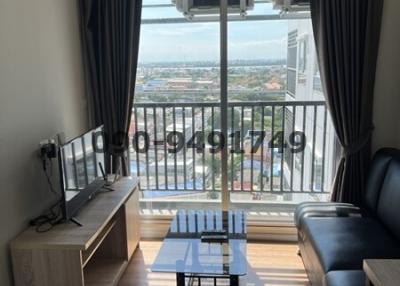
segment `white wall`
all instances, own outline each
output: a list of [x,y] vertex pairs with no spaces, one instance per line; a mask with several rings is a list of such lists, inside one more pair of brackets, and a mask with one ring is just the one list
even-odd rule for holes
[[53,136],[63,130],[67,138],[76,135],[87,128],[84,94],[83,72],[80,45],[77,10],[77,0],[0,0],[0,286],[11,285],[10,265],[8,249],[8,241],[26,227],[28,220],[42,212],[54,199],[47,188],[36,152],[39,140]]
[[400,31],[399,27],[400,23],[400,19],[399,15],[400,9],[400,1],[396,0],[384,0],[384,5],[382,25],[380,45],[376,78],[374,110],[374,123],[375,127],[373,135],[373,149],[376,150],[382,147],[395,147],[400,148]]

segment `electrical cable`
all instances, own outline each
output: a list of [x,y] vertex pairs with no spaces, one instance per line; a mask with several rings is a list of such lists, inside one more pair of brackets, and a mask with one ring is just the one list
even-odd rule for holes
[[[30,223],[31,226],[35,226],[35,230],[38,232],[44,232],[48,231],[58,224],[63,220],[61,216],[61,206],[60,208],[61,201],[60,196],[54,188],[52,182],[52,171],[53,167],[51,159],[44,154],[41,155],[43,169],[49,189],[57,198],[57,202],[53,205],[43,214],[31,220]],[[50,165],[50,174],[49,176],[48,169],[48,160]]]
[[61,214],[61,210],[60,205],[61,201],[57,201],[54,205],[49,208],[47,212],[41,215],[30,221],[30,226],[35,226],[35,230],[38,232],[45,232],[49,230],[62,221]]

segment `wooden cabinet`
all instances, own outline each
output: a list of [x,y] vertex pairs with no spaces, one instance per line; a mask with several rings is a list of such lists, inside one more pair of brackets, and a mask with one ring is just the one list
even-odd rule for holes
[[19,286],[25,285],[42,286],[107,285],[116,285],[125,269],[140,240],[138,191],[136,178],[124,178],[112,185],[115,191],[100,193],[82,209],[76,218],[84,225],[79,227],[72,223],[67,223],[55,226],[52,230],[44,233],[38,233],[32,228],[27,229],[11,242],[11,252],[15,284]]
[[127,246],[127,253],[130,258],[132,256],[136,248],[139,243],[140,237],[140,225],[139,204],[139,192],[134,192],[124,205],[124,208],[126,220]]

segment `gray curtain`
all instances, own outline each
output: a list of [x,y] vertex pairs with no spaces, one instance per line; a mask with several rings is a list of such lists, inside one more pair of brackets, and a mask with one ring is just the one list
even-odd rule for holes
[[321,76],[327,103],[339,142],[342,147],[342,154],[333,186],[332,201],[361,204],[368,167],[370,160],[370,142],[373,125],[372,117],[374,85],[383,1],[379,0],[311,0],[311,13],[317,52]]
[[[114,171],[118,161],[122,163],[122,175],[129,175],[128,145],[129,145],[128,133],[132,110],[138,54],[142,1],[138,0],[79,0],[80,23],[82,40],[90,124],[92,127],[104,124],[106,143],[106,149],[105,167],[107,172]],[[113,158],[113,170],[111,170],[111,158]]]

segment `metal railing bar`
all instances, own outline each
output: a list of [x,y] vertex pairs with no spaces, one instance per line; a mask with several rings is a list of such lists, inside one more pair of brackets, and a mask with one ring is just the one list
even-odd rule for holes
[[177,107],[184,107],[189,108],[194,107],[192,108],[207,107],[218,107],[220,106],[218,102],[185,102],[181,103],[167,102],[162,102],[158,103],[150,102],[146,103],[145,102],[141,103],[135,103],[134,106],[137,107],[164,107],[168,108]]
[[[139,152],[136,152],[136,160],[137,160],[136,164],[137,174],[138,178],[140,178],[140,163]],[[138,130],[138,126],[137,113],[137,108],[134,108],[134,116],[135,128],[135,132],[139,131]],[[139,182],[140,184],[140,179]],[[138,147],[137,145],[136,147]],[[96,169],[97,171],[97,168]]]
[[[235,131],[234,121],[235,117],[235,111],[234,107],[231,107],[231,131],[232,135],[231,140],[231,144],[232,148],[235,148],[235,142],[234,142],[236,138],[234,135]],[[235,190],[234,189],[234,162],[235,156],[234,152],[231,152],[231,191]]]
[[[253,185],[254,182],[253,182],[254,158],[254,154],[253,150],[250,150],[251,156],[250,154],[251,159],[250,178],[250,186],[252,192],[254,188]],[[251,130],[254,131],[254,106],[252,106],[251,109]],[[251,135],[251,148],[253,148],[254,144],[254,137],[255,136]]]
[[[256,190],[252,191],[255,193],[259,193],[278,194],[286,194],[290,193],[297,194],[304,194],[304,191],[294,189],[293,191],[290,191],[289,187],[288,189],[279,190],[279,189],[271,191],[267,190],[263,192]],[[235,190],[231,193],[250,193],[249,191],[243,190],[244,191],[239,190]],[[329,194],[329,192],[325,191],[323,192],[315,192],[313,193],[322,194]],[[215,191],[221,191],[220,189],[216,189]],[[188,189],[187,191],[189,191]]]
[[282,106],[286,107],[291,106],[297,106],[305,104],[305,105],[312,106],[316,106],[325,105],[325,101],[263,101],[249,102],[245,101],[241,102],[231,102],[233,101],[229,102],[229,106],[242,106],[251,107],[255,105],[262,106],[276,106],[280,107]]
[[[271,192],[272,191],[267,190],[262,193],[264,193],[277,194],[277,195],[282,194],[286,194],[290,193],[297,194],[304,194],[304,191],[298,190],[289,191],[291,190],[289,189],[283,189],[282,191],[278,189]],[[243,191],[239,190],[235,190],[231,193],[248,193],[250,192],[245,190]],[[313,193],[322,194],[329,194],[329,192],[325,191],[323,192],[315,192]],[[257,193],[261,193],[263,192],[255,190],[253,192]],[[222,191],[219,189],[215,190],[218,191]],[[187,191],[189,191],[188,189]]]
[[[301,157],[302,155],[301,170],[301,190],[304,191],[304,164],[305,150],[306,150],[305,148],[302,152]],[[305,135],[306,133],[306,120],[307,106],[305,105],[303,105],[303,122],[302,130]],[[306,144],[306,142],[303,143]]]
[[[146,185],[148,188],[150,184],[149,171],[149,155],[147,151],[145,155],[146,161]],[[145,107],[144,112],[144,122],[145,134],[148,134],[147,121],[147,110]]]
[[[213,151],[211,155],[212,157],[212,167],[211,171],[212,177],[212,188],[214,191],[215,187],[215,173],[213,169],[214,168],[215,160],[215,154]],[[215,129],[215,124],[214,119],[215,121],[214,107],[211,107],[211,131],[214,131]]]
[[241,191],[245,190],[244,189],[244,151],[243,153],[244,146],[244,108],[242,105],[241,110],[241,135],[240,133],[241,141],[240,147],[241,153]]
[[[286,194],[290,193],[297,194],[304,194],[304,191],[294,189],[292,192],[289,188],[287,189],[283,189],[282,191],[278,189],[271,192],[270,190],[265,190],[267,191],[262,192],[259,190],[253,190],[253,192],[257,193],[261,193],[280,194]],[[172,190],[160,189],[147,189],[143,191],[150,192],[154,191],[161,192],[167,192]],[[180,192],[201,192],[201,190],[185,189],[179,189]],[[252,193],[248,190],[233,190],[232,193]],[[323,192],[316,192],[319,194],[329,194],[329,192],[325,191]],[[217,188],[213,191],[217,192],[221,192],[221,188]]]
[[[278,100],[280,101],[257,101],[253,102],[249,101],[238,102],[232,101],[228,102],[228,107],[251,107],[255,105],[262,106],[300,106],[304,105],[311,106],[325,106],[325,101],[284,101]],[[135,103],[134,107],[138,108],[155,107],[163,107],[167,108],[178,107],[220,107],[220,103],[216,102],[194,102],[176,103],[170,102],[156,103],[150,102],[148,103]]]
[[[261,145],[261,177],[260,188],[262,192],[264,189],[264,139]],[[264,120],[265,115],[264,106],[262,106],[261,109],[261,129],[262,135],[265,139],[265,119]]]
[[155,162],[155,171],[156,177],[155,175],[156,184],[157,188],[159,188],[158,171],[158,152],[157,135],[157,128],[156,109],[154,106],[153,111],[153,115],[154,133],[154,144]]
[[205,117],[205,111],[203,106],[201,109],[201,121],[202,139],[202,171],[203,189],[206,190],[206,182],[205,165],[205,121],[204,123]]
[[184,188],[187,188],[187,162],[186,154],[187,150],[186,141],[187,141],[186,134],[186,111],[185,107],[182,107],[182,129],[184,141],[183,148],[183,154],[184,168],[183,173],[184,171]]
[[[216,96],[220,94],[220,89],[206,89],[208,90],[200,89],[168,89],[164,90],[160,89],[162,90],[157,90],[157,94],[162,95],[176,94],[193,95],[209,95]],[[267,91],[259,91],[251,89],[241,89],[239,90],[230,90],[231,94],[238,95],[244,94],[243,95],[261,94],[266,95],[286,95],[287,91],[283,90]],[[147,91],[135,92],[135,96],[139,95],[140,96],[145,98],[148,94],[152,94],[155,92],[152,90]],[[198,101],[201,103],[218,103],[218,101],[212,101],[206,100],[208,101]],[[254,67],[265,67],[265,64],[259,64]],[[280,67],[285,66],[282,64],[271,65],[274,66]],[[146,103],[146,101],[140,102],[142,101],[138,101],[134,104]],[[191,69],[191,67],[182,67],[179,69]],[[231,65],[231,69],[238,68],[234,65]],[[209,67],[213,67],[218,68],[210,63]],[[173,102],[174,103],[183,103],[185,102],[179,101]],[[278,100],[268,100],[271,101],[280,101]],[[234,102],[242,102],[240,101],[231,101]],[[169,68],[167,67],[164,69],[168,70]],[[166,103],[170,101],[166,101],[162,103]],[[140,68],[147,68],[145,67],[137,67]]]
[[[270,152],[270,157],[271,155],[270,162],[270,191],[273,191],[273,176],[274,158],[274,142],[271,141]],[[271,126],[271,139],[272,141],[274,137],[275,127],[275,106],[272,106],[271,117],[272,115]]]
[[[192,148],[192,154],[193,168],[192,166],[193,183],[192,181],[193,189],[195,190],[197,189],[196,182],[196,152],[195,148]],[[194,136],[196,131],[195,130],[195,108],[196,107],[192,106],[192,137]]]
[[316,137],[316,133],[317,115],[317,106],[314,106],[313,126],[313,136],[312,151],[311,170],[311,189],[312,193],[315,189],[315,185],[314,187],[315,181],[314,182],[315,173],[315,161]]
[[[290,190],[293,191],[293,184],[294,174],[295,156],[295,152],[292,152],[291,156],[292,158],[291,166],[290,185]],[[296,127],[295,123],[296,121],[296,106],[293,106],[292,121],[292,130],[293,134],[294,134]],[[295,138],[292,139],[295,140]]]
[[163,107],[163,128],[164,146],[164,167],[165,185],[167,190],[169,189],[168,180],[168,167],[167,163],[168,159],[167,140],[167,136],[166,131],[167,127],[166,114],[166,109],[167,108]]
[[[177,152],[174,152],[174,175],[175,189],[178,189],[178,185],[177,168]],[[176,107],[173,107],[172,111],[173,129],[174,134],[176,134]],[[176,137],[173,139],[176,140]]]

